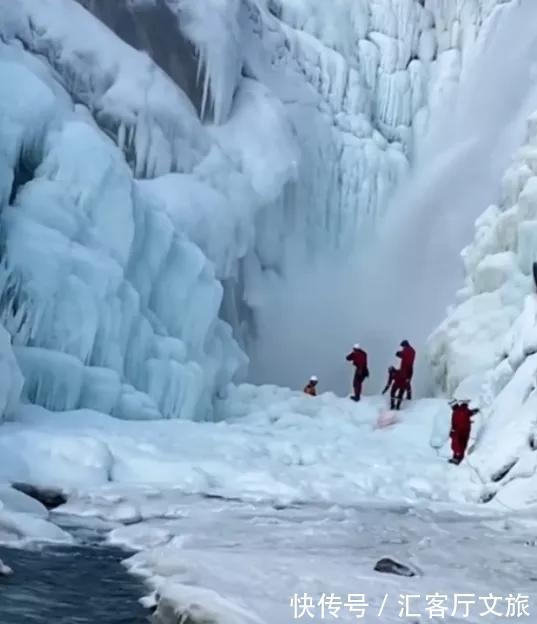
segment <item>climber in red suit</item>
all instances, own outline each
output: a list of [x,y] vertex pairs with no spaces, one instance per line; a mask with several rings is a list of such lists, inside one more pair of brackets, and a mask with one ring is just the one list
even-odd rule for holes
[[385,394],[390,388],[390,404],[392,410],[400,410],[404,394],[407,387],[407,379],[401,370],[396,369],[393,365],[388,370],[388,380],[382,394]]
[[472,417],[480,411],[477,409],[470,409],[469,404],[469,400],[461,400],[452,403],[452,419],[450,436],[453,455],[449,462],[457,465],[460,464],[464,457],[470,436],[472,421]]
[[396,353],[396,356],[401,359],[400,370],[406,378],[406,386],[405,388],[408,400],[411,400],[412,396],[411,382],[413,376],[414,364],[416,353],[414,349],[407,340],[403,340],[400,345],[402,349]]
[[355,372],[353,382],[354,395],[350,398],[356,402],[360,401],[363,383],[363,382],[369,375],[367,353],[362,349],[361,349],[359,344],[355,344],[351,353],[347,355],[346,360],[352,363],[355,367]]

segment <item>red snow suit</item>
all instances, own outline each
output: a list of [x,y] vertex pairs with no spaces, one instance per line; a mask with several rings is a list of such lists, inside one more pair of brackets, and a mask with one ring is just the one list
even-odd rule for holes
[[400,350],[395,355],[401,359],[401,371],[404,372],[409,380],[413,377],[413,370],[416,352],[412,346],[408,345],[409,346],[405,346]]
[[361,396],[363,381],[369,376],[367,354],[363,349],[357,349],[347,355],[346,360],[352,363],[355,367],[355,372],[353,381],[354,397],[355,400],[360,400]]
[[412,396],[411,381],[413,376],[413,372],[414,364],[416,353],[414,348],[410,345],[406,345],[400,350],[395,355],[401,359],[401,365],[400,369],[406,376],[407,382],[406,386],[407,398],[410,400]]
[[400,409],[404,393],[408,386],[408,380],[405,374],[400,370],[391,367],[389,370],[389,374],[387,383],[383,391],[383,395],[391,387],[390,393],[391,403],[391,409]]
[[479,411],[475,409],[471,410],[467,404],[456,404],[452,409],[452,423],[450,435],[453,454],[454,459],[461,461],[464,457],[470,436],[472,422],[471,417]]

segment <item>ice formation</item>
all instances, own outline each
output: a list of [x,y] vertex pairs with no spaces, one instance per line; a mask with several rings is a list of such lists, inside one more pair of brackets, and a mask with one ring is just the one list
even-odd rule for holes
[[[219,189],[218,176],[239,194],[247,186],[203,128],[189,100],[146,56],[130,49],[74,2],[47,3],[29,2],[2,5],[2,88],[2,139],[1,168],[2,226],[4,234],[3,323],[12,336],[17,358],[25,378],[25,398],[54,410],[90,407],[124,418],[210,418],[212,397],[224,390],[243,359],[227,325],[218,318],[223,289],[214,272],[224,278],[230,264],[229,254],[240,253],[251,226],[243,219],[233,219],[226,188]],[[225,243],[218,249],[219,237],[225,234],[217,219],[232,221]],[[78,22],[84,34],[82,38],[70,26]],[[214,185],[203,182],[205,175],[215,179]]]
[[489,484],[492,496],[499,490],[498,499],[508,505],[517,506],[534,502],[532,491],[537,469],[535,458],[537,363],[537,302],[531,265],[537,260],[537,120],[534,115],[529,121],[526,142],[518,152],[503,179],[501,202],[488,208],[477,220],[475,238],[462,254],[466,273],[466,282],[446,319],[431,337],[429,344],[433,370],[438,384],[449,393],[456,392],[473,396],[482,405],[484,424],[472,461],[485,483]]
[[[386,0],[379,2],[338,2],[328,11],[318,2],[230,0],[210,4],[165,0],[136,2],[0,0],[2,150],[0,174],[4,252],[2,321],[12,337],[16,355],[25,378],[24,399],[55,410],[89,407],[124,418],[211,418],[213,397],[220,395],[247,361],[237,343],[254,355],[271,345],[263,360],[284,383],[296,383],[274,345],[281,328],[271,303],[295,291],[294,278],[316,262],[334,267],[356,247],[383,214],[390,193],[407,170],[430,110],[450,80],[457,80],[465,53],[496,2],[451,3]],[[323,352],[326,335],[321,337],[316,356]],[[296,341],[287,349],[300,351]]]
[[[420,149],[410,174],[393,196],[390,208],[363,260],[367,270],[358,275],[357,288],[366,303],[350,300],[354,315],[360,319],[359,325],[374,357],[372,363],[384,371],[401,339],[408,336],[421,353],[429,333],[440,323],[463,280],[460,251],[472,238],[475,220],[490,203],[497,201],[501,178],[515,151],[523,143],[528,116],[537,108],[537,91],[534,80],[537,37],[534,29],[527,26],[537,17],[536,4],[524,1],[501,6],[482,30],[469,58],[465,64],[457,88],[446,94],[434,113],[428,135],[420,142]],[[428,393],[433,389],[424,387],[428,371],[426,358],[419,358],[415,383]],[[502,87],[507,81],[512,86],[507,91]]]
[[[354,280],[361,251],[386,213],[393,192],[438,130],[432,121],[468,72],[478,34],[498,26],[497,0],[116,0],[0,0],[0,415],[7,418],[0,435],[0,542],[71,541],[71,535],[53,525],[44,507],[6,485],[18,481],[63,488],[71,497],[62,511],[114,528],[108,539],[143,551],[129,562],[133,571],[151,578],[162,597],[158,610],[176,614],[187,606],[210,618],[223,611],[233,621],[260,621],[222,597],[240,594],[215,572],[213,548],[184,549],[185,526],[173,527],[193,495],[255,504],[257,524],[261,507],[313,503],[317,531],[329,516],[355,521],[345,506],[381,504],[429,508],[487,502],[487,513],[534,505],[537,468],[537,305],[531,271],[537,245],[537,118],[530,119],[526,142],[504,178],[502,200],[478,218],[475,240],[463,252],[467,278],[456,304],[429,341],[434,379],[445,392],[471,395],[482,404],[467,462],[455,469],[446,465],[449,411],[444,399],[416,401],[391,428],[376,428],[383,403],[375,397],[357,406],[328,392],[314,400],[278,387],[229,386],[246,364],[245,351],[254,357],[254,377],[293,384],[315,371],[329,388],[334,377],[349,378],[333,362],[356,337]],[[281,574],[281,551],[276,550],[277,583],[259,575],[259,587],[288,586],[288,577]],[[322,573],[341,580],[355,564],[343,569],[339,558]],[[205,509],[190,521],[197,535]],[[216,590],[192,589],[192,577]],[[291,524],[289,543],[296,539],[296,517]],[[24,381],[23,400],[39,405],[17,405]],[[245,557],[239,567],[250,570],[253,561]],[[347,544],[337,529],[330,538]]]

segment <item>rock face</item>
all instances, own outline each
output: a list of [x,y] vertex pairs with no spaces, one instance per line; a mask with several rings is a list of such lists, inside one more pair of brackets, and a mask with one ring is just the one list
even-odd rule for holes
[[411,569],[407,566],[403,564],[397,562],[390,558],[382,558],[375,564],[374,570],[378,572],[393,574],[400,576],[411,577],[416,576],[416,572]]
[[67,499],[60,491],[47,488],[39,488],[29,484],[21,483],[12,483],[12,488],[27,495],[28,496],[36,500],[46,507],[47,510],[52,510],[66,503]]

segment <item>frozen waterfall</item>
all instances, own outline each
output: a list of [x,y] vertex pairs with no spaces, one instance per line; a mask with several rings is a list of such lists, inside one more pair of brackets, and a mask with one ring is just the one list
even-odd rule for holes
[[[470,58],[463,69],[459,85],[447,92],[431,119],[430,131],[412,168],[411,174],[392,199],[392,205],[377,238],[365,255],[369,269],[358,282],[367,302],[361,320],[365,335],[372,337],[372,347],[384,364],[389,363],[393,346],[406,336],[423,348],[428,336],[445,315],[448,305],[454,302],[457,289],[463,286],[463,267],[460,257],[461,249],[471,241],[476,219],[488,206],[499,199],[501,178],[516,149],[524,140],[528,118],[537,108],[537,33],[533,27],[537,16],[537,6],[529,0],[499,6],[482,31]],[[427,383],[427,375],[422,370],[422,383]]]
[[[0,0],[0,198],[2,322],[11,336],[15,355],[25,380],[23,398],[53,410],[91,408],[123,418],[213,418],[213,399],[226,395],[230,383],[244,375],[251,356],[250,379],[296,386],[313,371],[323,376],[325,386],[345,393],[346,372],[338,365],[347,345],[368,335],[363,310],[375,311],[375,330],[396,309],[358,278],[373,273],[373,260],[362,258],[387,211],[407,216],[404,200],[388,205],[419,151],[432,112],[443,105],[449,85],[472,71],[472,51],[479,32],[501,35],[507,22],[492,11],[501,0],[472,0],[463,4],[431,0],[338,1],[328,9],[316,0],[206,0],[143,0],[108,3],[101,0]],[[495,121],[517,121],[499,107],[482,130]],[[510,50],[527,56],[530,42],[521,37]],[[380,367],[386,366],[380,345],[369,340]],[[397,301],[397,313],[407,333],[404,305]],[[496,43],[484,58],[494,58],[502,46]],[[509,74],[509,56],[500,73]]]

